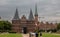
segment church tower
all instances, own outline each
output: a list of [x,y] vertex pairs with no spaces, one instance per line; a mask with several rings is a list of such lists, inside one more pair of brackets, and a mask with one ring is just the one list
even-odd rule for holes
[[35,21],[38,22],[38,18],[37,7],[37,3],[35,6]]
[[14,16],[12,20],[12,31],[16,32],[20,32],[19,31],[20,19],[18,13],[18,9],[16,7],[16,11]]

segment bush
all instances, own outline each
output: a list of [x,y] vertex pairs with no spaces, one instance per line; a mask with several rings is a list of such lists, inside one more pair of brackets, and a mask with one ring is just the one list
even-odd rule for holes
[[51,30],[47,30],[47,32],[52,31],[53,32],[57,32],[57,29],[49,29]]
[[39,30],[39,32],[45,32],[45,30]]
[[11,31],[8,32],[11,33],[15,33],[17,32]]
[[58,23],[57,26],[57,30],[60,30],[60,23]]
[[12,24],[10,22],[6,21],[0,21],[0,28],[1,32],[7,32],[7,30],[11,30],[11,26]]

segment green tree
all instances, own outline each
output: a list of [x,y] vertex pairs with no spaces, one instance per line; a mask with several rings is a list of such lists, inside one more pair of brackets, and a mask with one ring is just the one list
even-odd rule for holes
[[7,31],[11,30],[11,23],[7,21],[0,21],[0,31]]
[[60,23],[58,23],[57,28],[59,31],[60,29]]

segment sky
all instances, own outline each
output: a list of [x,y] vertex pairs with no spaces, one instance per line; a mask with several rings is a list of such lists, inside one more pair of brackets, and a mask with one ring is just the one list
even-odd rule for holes
[[[45,21],[54,22],[60,22],[60,0],[0,0],[0,16],[1,16],[3,20],[10,20],[11,21],[14,16],[16,8],[18,8],[19,16],[21,19],[22,15],[24,15],[28,18],[30,11],[30,7],[32,10],[34,15],[35,11],[35,5],[37,2],[37,8],[39,17],[42,17],[38,19],[41,21]],[[44,17],[44,18],[43,19],[43,17]]]

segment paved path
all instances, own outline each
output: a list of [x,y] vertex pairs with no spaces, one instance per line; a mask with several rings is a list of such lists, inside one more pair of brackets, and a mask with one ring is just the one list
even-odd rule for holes
[[23,37],[29,37],[29,34],[22,34]]

